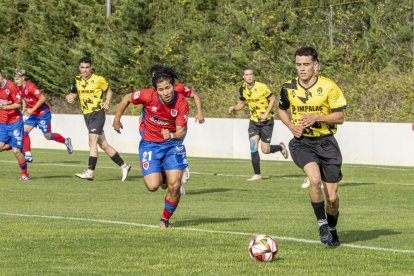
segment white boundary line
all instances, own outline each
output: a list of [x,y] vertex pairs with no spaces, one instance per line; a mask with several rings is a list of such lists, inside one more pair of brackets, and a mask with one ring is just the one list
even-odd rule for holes
[[[41,215],[19,214],[15,213],[0,213],[0,215],[4,216],[19,217],[34,218],[53,219],[58,220],[81,221],[98,223],[107,224],[126,225],[139,227],[146,228],[159,228],[159,225],[151,225],[138,223],[118,221],[99,219],[80,218],[72,217],[55,216]],[[248,236],[253,236],[258,234],[253,233],[239,232],[229,231],[211,230],[199,228],[191,228],[175,227],[171,229],[174,230],[186,231],[217,234],[233,235]],[[351,244],[343,244],[342,242],[341,247],[344,247],[356,249],[362,249],[376,251],[390,252],[395,253],[410,254],[414,254],[414,250],[408,250],[387,248],[381,247],[367,246]],[[320,241],[310,240],[290,237],[274,236],[277,240],[293,241],[294,242],[312,244],[320,244]]]
[[[220,176],[229,177],[240,177],[244,178],[249,177],[252,175],[230,174],[226,174],[210,172],[197,172],[191,171],[191,174],[200,175]],[[85,168],[85,165],[77,165],[58,163],[49,163],[44,162],[40,163],[33,163],[29,166],[38,165],[44,165],[62,167],[68,167]],[[374,184],[392,185],[413,186],[414,186],[414,183],[392,183],[382,182],[378,182]],[[289,180],[301,179],[305,179],[305,175],[302,176],[304,177],[281,177],[281,178]],[[118,169],[120,168],[115,165],[113,166],[99,166],[99,168],[106,169]],[[365,182],[355,181],[351,181],[347,180],[349,181],[343,181],[339,182],[344,184],[349,183],[363,184]],[[16,161],[6,160],[0,160],[0,163],[16,163]],[[134,170],[139,170],[139,166],[132,166],[133,171]],[[264,179],[268,178],[265,175]]]

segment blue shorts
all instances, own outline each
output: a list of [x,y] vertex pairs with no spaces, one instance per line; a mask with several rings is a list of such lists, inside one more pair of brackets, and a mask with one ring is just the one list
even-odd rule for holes
[[44,116],[39,116],[29,115],[24,121],[24,125],[32,126],[33,127],[37,127],[44,133],[50,133],[51,131],[51,119],[52,117],[50,112],[48,112],[43,115]]
[[23,124],[22,120],[11,124],[8,124],[0,123],[0,142],[2,142],[6,144],[11,144],[9,145],[13,148],[18,148],[22,149],[23,145]]
[[141,140],[139,147],[139,158],[142,171],[142,175],[145,176],[154,173],[160,173],[164,171],[173,170],[183,170],[188,166],[188,162],[186,156],[186,151],[185,147],[180,140],[170,140],[163,142],[152,142]]

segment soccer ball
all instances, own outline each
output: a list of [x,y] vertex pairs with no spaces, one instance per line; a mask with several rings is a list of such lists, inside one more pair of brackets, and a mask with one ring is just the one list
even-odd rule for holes
[[248,250],[251,258],[255,261],[260,262],[270,262],[275,259],[276,255],[278,251],[278,246],[274,239],[271,236],[262,234],[263,235],[258,235],[253,238],[250,242]]

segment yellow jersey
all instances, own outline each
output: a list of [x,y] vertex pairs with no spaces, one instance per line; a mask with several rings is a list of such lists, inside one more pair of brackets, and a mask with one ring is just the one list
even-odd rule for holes
[[[253,87],[249,90],[245,81],[239,90],[240,97],[238,98],[242,101],[246,101],[249,108],[250,114],[250,120],[255,122],[259,122],[259,116],[264,113],[265,113],[269,105],[269,98],[273,95],[266,84],[255,81]],[[273,119],[274,114],[272,110],[268,115],[266,119],[267,120]]]
[[75,77],[74,81],[70,88],[70,93],[78,93],[81,109],[83,114],[88,114],[102,109],[103,97],[103,93],[108,90],[109,86],[105,78],[94,74],[92,74],[87,80],[83,79],[81,75]]
[[[306,114],[314,114],[327,115],[336,112],[343,111],[346,107],[346,100],[340,88],[330,79],[320,76],[314,84],[310,88],[305,88],[300,85],[298,78],[292,80],[283,84],[281,91],[281,97],[279,103],[279,108],[284,110],[291,109],[291,116],[294,124],[299,126],[299,119]],[[337,124],[329,124],[322,122],[317,122],[303,131],[303,136],[308,137],[317,137],[336,133],[337,129]]]

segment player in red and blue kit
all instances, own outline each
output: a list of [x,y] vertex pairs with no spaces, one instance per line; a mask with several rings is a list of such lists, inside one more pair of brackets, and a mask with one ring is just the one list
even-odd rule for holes
[[38,127],[43,132],[44,136],[47,140],[52,140],[66,145],[67,150],[69,154],[72,154],[73,150],[71,138],[65,138],[58,133],[51,133],[51,119],[52,117],[50,108],[46,102],[46,99],[43,93],[34,83],[25,80],[26,71],[23,69],[15,69],[14,74],[14,79],[18,92],[24,100],[23,106],[24,124],[24,142],[23,149],[25,153],[25,160],[31,163],[33,159],[31,153],[31,143],[29,134],[34,127]]
[[139,158],[145,185],[149,191],[154,192],[162,185],[163,179],[162,172],[165,171],[168,188],[168,191],[164,200],[164,208],[160,224],[160,228],[167,228],[171,227],[169,220],[173,214],[177,207],[180,199],[180,190],[183,171],[188,165],[185,147],[182,142],[186,134],[189,109],[188,103],[184,96],[174,91],[174,82],[176,78],[175,72],[170,68],[166,68],[156,72],[152,79],[152,83],[156,90],[150,89],[144,89],[124,96],[118,107],[113,124],[114,129],[119,133],[123,126],[120,120],[126,108],[131,102],[135,105],[142,104],[145,111],[145,116],[142,123],[142,139],[139,146]]
[[12,81],[10,81],[4,78],[3,74],[0,70],[0,151],[12,149],[21,169],[21,175],[20,180],[29,180],[29,175],[27,171],[27,163],[22,152],[23,142],[23,126],[22,115],[20,111],[21,103],[20,97]]

